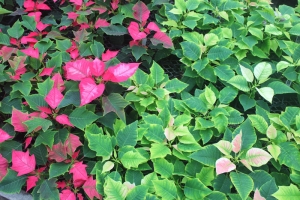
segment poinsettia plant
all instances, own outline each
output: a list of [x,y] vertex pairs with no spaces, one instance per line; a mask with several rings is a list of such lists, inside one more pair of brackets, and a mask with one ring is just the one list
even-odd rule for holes
[[[149,0],[145,1],[135,0],[128,1],[114,0],[97,1],[87,0],[28,0],[0,1],[0,191],[6,193],[17,193],[23,190],[31,194],[34,199],[118,199],[123,200],[150,199],[273,199],[300,198],[300,172],[299,133],[300,127],[299,88],[299,48],[298,39],[300,28],[299,9],[284,5],[274,9],[267,0],[257,0],[241,2],[236,0],[182,0],[168,1]],[[172,78],[172,71],[185,71],[176,78]]]

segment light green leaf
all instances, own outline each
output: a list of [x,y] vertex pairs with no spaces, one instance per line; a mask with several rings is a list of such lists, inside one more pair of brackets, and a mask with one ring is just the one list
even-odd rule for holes
[[248,29],[251,34],[255,36],[261,40],[263,40],[263,31],[262,30],[258,28],[251,27]]
[[262,97],[271,103],[272,103],[272,101],[274,94],[274,90],[270,87],[264,87],[262,88],[255,88]]
[[[5,14],[11,13],[13,11],[6,10],[8,9],[2,8],[0,5],[0,15]],[[2,3],[4,3],[3,1]]]
[[171,155],[171,151],[168,147],[163,144],[159,143],[153,143],[152,145],[151,143],[150,154],[150,158],[152,159],[159,158],[163,158],[167,156],[167,155]]
[[213,145],[216,146],[220,152],[221,151],[223,154],[227,155],[230,155],[231,152],[233,147],[232,146],[231,142],[223,140],[221,140],[217,143]]
[[211,60],[220,60],[222,61],[226,59],[232,54],[234,53],[229,49],[225,47],[221,46],[214,46],[214,47],[210,49],[207,55],[207,57]]
[[218,43],[219,39],[217,35],[213,33],[209,33],[205,35],[204,38],[204,42],[206,46],[212,46]]
[[246,82],[253,82],[254,78],[253,74],[251,70],[241,65],[238,66],[240,66],[243,77],[248,81]]
[[199,98],[195,97],[193,97],[186,99],[184,102],[190,109],[196,112],[200,112],[203,113],[207,112],[208,109],[206,104]]
[[164,78],[164,71],[154,60],[153,63],[150,69],[150,76],[154,79],[154,83],[157,84],[161,82]]
[[287,68],[288,67],[292,65],[288,62],[284,61],[281,61],[277,63],[276,68],[278,72],[283,69]]
[[174,182],[166,179],[162,179],[164,180],[156,180],[152,181],[154,185],[155,191],[156,189],[156,194],[162,198],[162,200],[170,200],[177,199],[177,190]]
[[93,122],[99,118],[99,116],[98,116],[92,112],[87,110],[85,105],[81,107],[77,108],[69,115],[69,119],[72,124],[78,128],[82,130],[88,125],[92,124]]
[[242,91],[247,92],[250,90],[248,86],[247,80],[242,76],[241,75],[237,75],[233,77],[227,82],[229,83],[238,89]]
[[270,64],[266,62],[262,62],[258,64],[254,67],[254,75],[259,82],[260,83],[262,83],[266,81],[272,73],[272,68]]
[[1,32],[0,33],[0,44],[8,46],[12,45],[10,44],[10,40],[9,36]]
[[300,199],[300,192],[298,187],[292,184],[289,186],[279,186],[279,190],[272,195],[273,196],[279,200],[285,200],[287,199],[292,200],[296,200]]
[[170,163],[166,160],[162,158],[158,158],[160,159],[156,159],[151,162],[153,162],[154,170],[156,173],[160,174],[162,178],[167,178],[171,177],[174,171],[174,165],[171,163]]
[[208,102],[212,105],[216,102],[216,96],[214,92],[208,87],[206,87],[205,90],[205,97]]
[[126,196],[126,200],[144,200],[146,196],[148,188],[147,187],[142,185],[139,185],[133,188],[133,189],[129,191],[128,195]]
[[180,44],[183,51],[183,55],[189,59],[195,61],[199,59],[201,54],[201,52],[200,45],[197,44],[193,42],[187,41],[183,41],[185,42],[181,42]]
[[277,161],[279,154],[280,156],[281,151],[280,147],[274,144],[271,144],[267,146],[267,148],[270,153],[274,159],[276,161]]
[[186,183],[185,182],[184,192],[185,196],[190,199],[202,199],[212,193],[212,191],[203,184],[199,179],[195,178],[191,179],[188,179]]
[[136,151],[128,151],[120,159],[124,167],[128,169],[133,168],[138,168],[139,165],[148,161],[148,159],[147,159],[138,152]]
[[269,24],[265,26],[265,32],[269,33],[273,35],[280,36],[278,35],[282,35],[282,32],[281,31],[277,29],[277,27],[272,24]]
[[166,83],[165,88],[167,90],[171,93],[179,93],[187,87],[188,87],[188,84],[185,83],[180,81],[176,78],[171,80],[170,80]]
[[125,198],[128,192],[128,188],[124,185],[122,185],[122,183],[118,181],[116,181],[109,177],[108,176],[105,182],[104,188],[104,192],[106,196],[105,199],[108,200],[125,200]]
[[252,123],[252,124],[260,133],[265,134],[266,134],[268,128],[268,124],[262,116],[258,115],[248,115],[248,117]]
[[247,199],[247,198],[252,190],[253,190],[254,185],[253,181],[250,176],[246,175],[248,174],[232,172],[230,174],[230,178],[237,191],[242,199],[243,200]]
[[290,34],[293,35],[300,36],[300,24],[297,24],[293,26],[289,31]]

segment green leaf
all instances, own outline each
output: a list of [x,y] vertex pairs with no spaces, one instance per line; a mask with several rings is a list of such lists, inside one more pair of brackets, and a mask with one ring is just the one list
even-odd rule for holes
[[204,92],[206,100],[212,105],[216,102],[216,96],[214,92],[208,87],[205,87],[205,92]]
[[251,148],[256,142],[257,140],[257,136],[254,128],[251,123],[250,119],[248,119],[244,121],[239,127],[235,129],[232,135],[233,138],[242,131],[242,145],[241,150],[247,150]]
[[288,68],[288,67],[292,65],[288,62],[285,61],[281,61],[277,63],[276,66],[277,71],[279,72],[280,70]]
[[51,179],[47,180],[44,180],[40,187],[40,190],[39,188],[38,193],[40,193],[40,198],[43,199],[48,200],[59,199],[59,192],[57,188],[56,179]]
[[215,73],[221,80],[226,81],[230,80],[233,76],[234,78],[235,73],[234,72],[230,67],[229,65],[219,65],[219,66],[214,68]]
[[90,42],[86,43],[81,43],[78,49],[80,54],[82,57],[89,56],[93,54],[90,48],[90,47],[92,43]]
[[167,90],[171,93],[179,93],[185,89],[187,86],[188,88],[188,84],[184,83],[185,82],[180,81],[176,78],[171,80],[170,80],[166,83],[165,88]]
[[199,162],[203,164],[208,166],[215,167],[216,160],[217,160],[222,156],[220,152],[215,146],[211,145],[208,145],[193,153],[189,156],[190,158]]
[[105,33],[108,35],[119,36],[124,35],[128,33],[126,28],[124,26],[120,25],[111,25],[108,27],[101,27],[101,28],[104,32]]
[[66,40],[56,40],[56,46],[55,48],[63,52],[70,48],[72,45],[71,41],[68,39],[64,39]]
[[[6,10],[8,9],[2,8],[0,5],[0,15],[5,14],[11,13],[13,11]],[[2,3],[4,3],[3,1]]]
[[10,96],[7,96],[3,98],[0,103],[0,111],[3,113],[8,114],[12,114],[12,109],[13,107],[19,110],[22,110],[22,104],[21,99],[12,99],[11,101]]
[[27,96],[24,97],[26,101],[33,110],[39,111],[39,107],[47,107],[48,105],[44,99],[44,96],[38,94],[35,94]]
[[278,145],[280,148],[281,153],[280,154],[278,158],[279,163],[282,164],[286,165],[286,166],[296,170],[299,171],[300,171],[300,153],[298,148],[294,143],[290,142],[283,142]]
[[7,33],[12,37],[18,39],[23,35],[24,31],[24,29],[22,27],[20,22],[18,21],[16,22],[15,22],[13,26],[7,30]]
[[251,27],[248,29],[251,34],[255,36],[261,40],[263,40],[263,31],[262,30],[258,28]]
[[213,184],[214,189],[221,192],[226,193],[230,193],[230,192],[232,185],[232,184],[228,176],[224,174],[221,174],[217,176],[214,181]]
[[155,180],[151,182],[153,182],[156,193],[156,194],[162,198],[162,200],[170,200],[177,199],[177,190],[174,182],[166,179],[162,179],[164,180]]
[[79,106],[80,104],[80,94],[78,90],[72,91],[74,90],[68,90],[65,94],[63,99],[57,108],[62,108],[72,104],[75,106]]
[[158,143],[162,143],[166,138],[164,134],[164,130],[162,126],[157,124],[149,124],[147,128],[147,132],[143,135],[150,141],[152,141]]
[[250,90],[248,86],[247,80],[242,76],[241,75],[237,75],[233,77],[227,82],[229,83],[238,89],[245,92],[251,91]]
[[36,129],[36,128],[41,127],[43,128],[41,129],[45,132],[49,127],[50,126],[52,125],[52,121],[45,119],[37,117],[33,117],[35,118],[28,120],[24,122],[23,122],[28,128],[27,133],[29,133]]
[[48,130],[44,132],[40,132],[38,135],[38,136],[35,141],[34,145],[35,147],[40,145],[41,144],[48,145],[52,150],[52,148],[54,141],[54,137],[57,132],[58,131],[52,131]]
[[296,186],[292,184],[289,186],[279,186],[279,190],[272,195],[273,196],[279,200],[287,200],[285,199],[294,200],[298,200],[300,197],[300,192],[297,186]]
[[38,91],[39,95],[43,95],[41,96],[45,97],[53,87],[54,83],[54,81],[49,78],[46,79],[46,80],[41,83],[37,83],[38,87],[38,89],[35,89]]
[[28,96],[29,95],[31,91],[32,85],[30,81],[25,81],[23,82],[18,82],[16,83],[12,86],[13,90],[12,89],[13,93],[15,91],[20,91],[24,96]]
[[87,110],[85,106],[81,106],[83,107],[76,108],[69,116],[69,119],[72,124],[78,128],[82,130],[88,125],[92,123],[100,117],[98,116],[92,112]]
[[155,160],[151,162],[153,162],[154,170],[156,173],[160,174],[162,178],[167,178],[171,177],[174,171],[174,165],[171,163],[170,163],[166,160],[162,158],[158,158],[160,159],[155,159]]
[[112,93],[108,96],[106,96],[102,98],[102,103],[104,111],[103,115],[105,115],[110,112],[112,112],[116,113],[119,118],[124,122],[126,121],[125,117],[124,108],[130,103],[124,99],[120,94],[114,93]]
[[276,35],[277,36],[282,35],[282,32],[279,30],[278,30],[276,26],[272,24],[269,24],[265,26],[265,32],[272,34],[272,35]]
[[150,76],[154,79],[154,83],[157,84],[161,82],[163,79],[164,81],[164,71],[154,60],[153,63],[150,69]]
[[241,65],[239,65],[243,76],[247,81],[248,82],[253,82],[254,78],[253,74],[251,70]]
[[195,97],[190,97],[192,98],[189,98],[185,100],[184,101],[185,104],[192,110],[196,112],[204,113],[207,112],[208,109],[206,104],[199,98]]
[[107,135],[103,135],[102,133],[95,134],[89,133],[91,132],[86,132],[85,135],[88,141],[88,145],[91,150],[95,151],[97,156],[107,157],[111,155],[113,150],[111,137]]
[[195,178],[191,179],[190,179],[185,183],[184,192],[185,196],[190,199],[204,199],[204,197],[208,196],[212,191],[203,184],[199,179]]
[[102,54],[103,53],[105,49],[102,43],[95,41],[94,40],[93,44],[91,44],[90,48],[93,55],[98,58],[101,58]]
[[186,7],[188,11],[189,9],[189,11],[197,9],[200,4],[201,1],[199,0],[187,0],[186,3]]
[[137,130],[137,121],[136,121],[132,123],[119,131],[118,132],[116,139],[117,139],[117,144],[118,142],[119,147],[128,146],[126,145],[135,146],[137,142],[138,133]]
[[265,87],[261,88],[255,88],[262,97],[271,103],[272,103],[272,101],[274,94],[274,90],[272,88],[268,87]]
[[259,82],[260,83],[262,83],[266,81],[272,73],[272,68],[270,64],[266,62],[262,62],[258,64],[254,67],[254,75]]
[[106,198],[104,199],[111,200],[125,200],[126,194],[127,196],[128,191],[127,187],[120,182],[118,181],[113,180],[112,178],[108,177],[105,182],[104,188],[104,192],[106,196]]
[[201,54],[201,52],[200,45],[197,44],[193,42],[187,41],[183,41],[185,42],[181,42],[180,44],[183,51],[183,55],[189,59],[194,61],[198,60]]
[[48,38],[44,38],[46,39],[41,40],[34,45],[34,47],[38,49],[40,54],[43,54],[52,46],[53,42]]
[[278,81],[274,81],[270,83],[269,82],[268,87],[269,87],[273,89],[274,90],[274,94],[283,94],[292,93],[296,93],[296,91],[294,90],[286,84],[282,83],[284,82]]
[[62,163],[53,163],[50,165],[49,172],[49,177],[50,179],[58,176],[63,175],[67,172],[68,172],[69,168],[71,164],[70,163],[66,163],[60,162]]
[[265,134],[266,134],[268,128],[268,124],[262,116],[256,115],[248,115],[248,117],[252,123],[252,124],[260,133]]
[[284,112],[283,112],[279,118],[280,118],[280,120],[284,123],[282,124],[288,128],[290,128],[290,124],[291,125],[295,123],[296,116],[299,115],[300,111],[300,108],[298,107],[287,107]]
[[238,192],[240,196],[243,200],[247,198],[252,190],[253,190],[254,185],[253,181],[250,176],[246,175],[247,174],[241,173],[231,172],[230,174],[230,178],[233,184]]
[[22,20],[21,24],[28,29],[32,31],[35,31],[36,27],[36,22],[34,18],[35,17],[31,17],[26,15],[22,15]]
[[293,26],[292,27],[289,31],[290,34],[293,35],[300,36],[300,24],[297,24]]
[[132,53],[136,60],[137,61],[139,60],[142,55],[147,54],[146,48],[142,46],[136,46],[136,45],[132,47]]
[[136,186],[131,190],[129,192],[127,196],[126,195],[126,200],[144,200],[146,196],[148,188],[147,187],[142,185],[137,185],[139,186]]
[[39,165],[45,165],[47,162],[48,154],[46,146],[42,145],[38,145],[40,146],[30,148],[30,154],[34,154],[36,159],[36,164]]
[[131,183],[134,183],[135,185],[139,185],[141,184],[141,180],[142,180],[144,176],[142,172],[141,171],[131,170],[127,170],[125,176],[125,181],[127,181]]
[[228,86],[224,88],[220,91],[219,95],[219,99],[220,103],[224,104],[228,104],[233,101],[236,97],[238,93],[238,89],[237,91],[235,88]]
[[206,46],[212,46],[216,45],[219,40],[218,36],[216,34],[212,33],[209,33],[205,35],[204,38],[204,42]]
[[225,194],[217,191],[213,191],[212,193],[204,198],[204,200],[217,200],[215,199],[222,200],[227,200],[227,198]]
[[179,11],[180,9],[181,13],[184,13],[186,10],[186,2],[183,0],[175,0],[175,6]]
[[9,36],[1,32],[0,33],[0,44],[8,46],[12,45],[10,44],[10,40]]
[[255,106],[256,105],[256,101],[253,99],[252,99],[248,96],[244,94],[240,94],[242,95],[239,95],[239,101],[243,107],[244,111],[245,111]]
[[0,191],[6,193],[18,193],[20,192],[22,187],[25,183],[27,179],[27,176],[17,176],[17,172],[14,171],[10,169],[8,169],[8,171],[6,175],[1,181],[0,184]]
[[229,49],[225,47],[221,46],[215,46],[209,50],[207,56],[210,60],[220,60],[222,61],[226,59],[232,54],[234,53]]
[[128,151],[120,159],[124,167],[128,169],[133,168],[138,168],[139,165],[148,161],[148,159],[147,159],[138,152],[136,151]]
[[168,147],[163,144],[159,143],[153,143],[152,145],[151,143],[150,154],[150,158],[152,159],[159,158],[163,158],[167,156],[167,155],[171,155],[171,151]]

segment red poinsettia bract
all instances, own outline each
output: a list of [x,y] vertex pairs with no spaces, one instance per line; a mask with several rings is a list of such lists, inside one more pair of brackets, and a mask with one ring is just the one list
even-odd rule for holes
[[18,172],[18,176],[19,176],[30,173],[31,172],[35,170],[36,162],[35,157],[36,156],[32,155],[30,157],[28,149],[26,152],[20,151],[12,150],[12,165],[11,169],[12,169],[17,172]]
[[130,35],[133,39],[134,40],[130,42],[130,46],[132,46],[139,45],[141,41],[147,37],[150,33],[150,31],[154,31],[155,33],[151,39],[150,39],[153,45],[156,45],[160,43],[166,48],[172,48],[173,46],[172,40],[169,37],[166,33],[162,32],[158,26],[153,22],[151,22],[145,27],[146,24],[150,14],[150,12],[147,6],[141,1],[139,1],[132,7],[134,17],[139,23],[135,22],[131,22],[128,27],[128,31]]
[[[105,88],[105,85],[103,81],[120,82],[126,81],[130,77],[134,74],[138,67],[140,63],[120,63],[115,66],[109,67],[105,72],[105,63],[97,58],[92,61],[83,58],[75,61],[67,62],[64,67],[65,77],[70,80],[80,81],[79,85],[79,89],[81,101],[80,105],[82,106],[87,104],[94,100],[102,95]],[[105,61],[115,57],[118,52],[116,51],[110,51],[108,50],[102,57]],[[96,82],[101,75],[103,80],[98,83]]]

